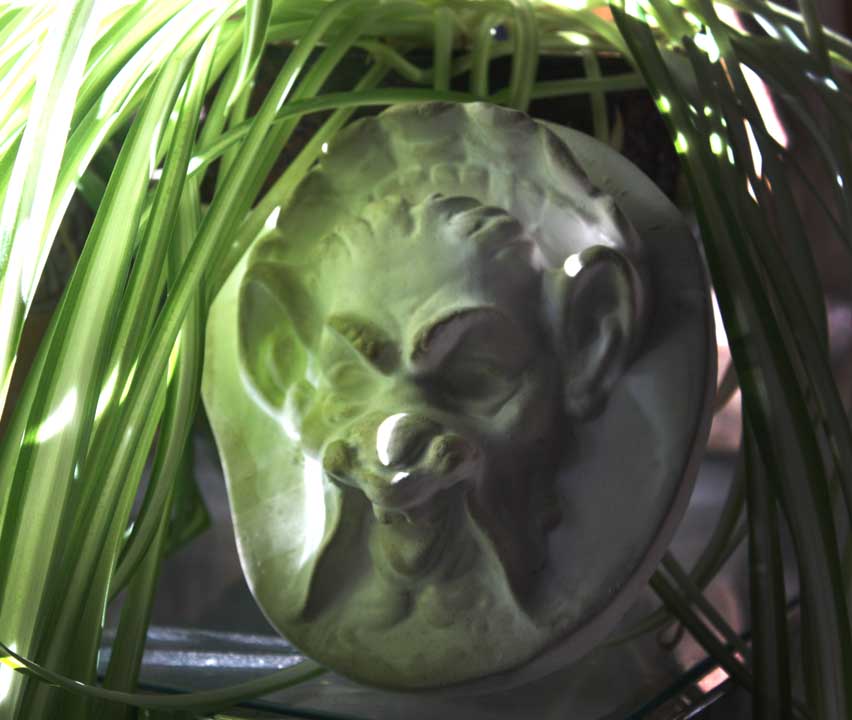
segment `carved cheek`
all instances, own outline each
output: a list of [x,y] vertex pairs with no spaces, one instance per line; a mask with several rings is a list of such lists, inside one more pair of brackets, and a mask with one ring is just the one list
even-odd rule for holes
[[506,438],[514,438],[516,443],[524,443],[541,439],[555,433],[561,398],[561,387],[556,361],[551,357],[546,357],[524,371],[519,380],[519,386],[516,392],[495,417],[492,430],[504,443]]
[[326,439],[333,430],[333,426],[329,424],[325,411],[325,394],[316,394],[313,402],[307,409],[298,428],[301,438],[301,443],[305,451],[312,454],[318,454]]

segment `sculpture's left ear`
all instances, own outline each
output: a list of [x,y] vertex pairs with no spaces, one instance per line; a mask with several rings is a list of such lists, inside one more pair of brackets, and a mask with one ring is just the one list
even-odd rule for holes
[[646,303],[642,280],[634,265],[625,254],[611,247],[596,245],[570,256],[562,268],[546,271],[542,289],[545,318],[561,362],[565,410],[568,415],[580,419],[590,418],[602,411],[614,385],[625,371],[641,340]]

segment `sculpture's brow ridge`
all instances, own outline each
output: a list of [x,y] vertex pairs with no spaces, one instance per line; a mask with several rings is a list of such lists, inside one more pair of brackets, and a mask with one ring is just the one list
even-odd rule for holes
[[[493,308],[480,306],[456,310],[424,328],[416,335],[412,348],[411,359],[415,363],[422,359],[431,349],[437,337],[444,333],[459,321],[466,320],[484,322],[488,320],[497,320],[504,323],[508,320],[503,313]],[[460,339],[461,335],[456,340]]]
[[371,364],[383,372],[390,372],[396,365],[398,358],[398,350],[393,340],[378,326],[368,321],[349,314],[335,314],[328,318],[327,325],[340,335],[361,355]]

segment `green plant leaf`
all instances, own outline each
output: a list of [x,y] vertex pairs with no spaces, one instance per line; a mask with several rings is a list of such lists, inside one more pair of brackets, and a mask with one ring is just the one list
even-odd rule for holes
[[[88,460],[82,463],[83,482],[76,492],[77,505],[60,565],[54,570],[56,580],[68,589],[67,597],[44,610],[45,625],[51,627],[50,642],[45,652],[53,667],[74,647],[88,646],[88,652],[80,652],[73,668],[93,667],[97,645],[72,639],[79,633],[81,614],[91,617],[93,624],[87,630],[88,636],[96,638],[107,595],[107,585],[150,441],[137,442],[134,464],[137,469],[118,476],[105,467],[92,470]],[[115,348],[110,354],[104,375],[108,392],[100,391],[98,398],[102,419],[95,433],[91,453],[96,454],[105,434],[111,438],[117,433],[111,426],[121,395],[133,372],[132,362],[125,362],[124,353],[137,351],[152,319],[145,316],[156,306],[160,294],[161,258],[168,253],[168,241],[173,236],[181,194],[218,34],[214,29],[198,54],[191,50],[178,65],[177,82],[183,83],[183,72],[194,62],[185,91],[176,111],[183,119],[174,135],[162,179],[157,187],[151,214],[124,293],[124,301],[114,334]],[[182,405],[167,415],[166,426],[173,434],[161,443],[153,483],[162,478],[167,489],[173,480],[194,412],[192,404],[186,404],[187,384],[180,374],[181,382],[172,392],[181,392]],[[190,350],[181,366],[198,372],[196,331],[199,323],[196,319],[189,327],[187,341]],[[149,411],[138,438],[153,437],[159,415]],[[168,375],[162,378],[162,393],[169,380]]]
[[519,110],[527,111],[531,98],[531,89],[534,84],[537,71],[538,61],[539,43],[537,23],[529,0],[510,0],[513,6],[514,22],[514,50],[512,58],[512,64],[509,93],[509,105]]
[[756,683],[753,699],[753,713],[755,718],[770,720],[774,718],[791,717],[793,704],[790,680],[787,642],[788,634],[783,569],[779,542],[775,500],[767,477],[759,465],[752,435],[747,431],[744,438],[745,461],[748,483],[750,592],[754,658],[753,665]]
[[271,15],[272,4],[271,0],[247,0],[246,5],[245,18],[243,22],[243,41],[235,80],[227,100],[226,106],[229,110],[243,93],[250,80],[254,75],[264,48]]
[[4,406],[24,319],[32,301],[41,269],[39,239],[43,233],[46,215],[56,179],[76,97],[96,28],[95,0],[78,0],[67,4],[56,19],[48,41],[40,50],[38,78],[27,123],[0,211],[0,407]]
[[[160,565],[168,535],[171,508],[179,478],[187,473],[191,449],[190,433],[198,402],[201,377],[204,317],[200,295],[188,312],[175,350],[171,381],[168,385],[166,407],[149,492],[156,492],[164,487],[167,495],[161,506],[152,512],[150,504],[148,517],[157,517],[157,523],[131,582],[112,650],[112,654],[104,683],[106,687],[122,690],[134,690],[139,672]],[[199,221],[199,193],[194,183],[190,180],[182,198],[176,240],[172,243],[169,263],[172,273],[176,274],[195,236]],[[187,97],[190,101],[182,110],[191,117],[197,117],[200,110],[207,66],[199,62],[195,68],[199,75],[197,84],[190,82]],[[124,713],[117,710],[113,713],[114,720],[120,720]],[[193,132],[187,139],[194,137],[194,123],[185,123]]]
[[[815,652],[810,660],[819,666],[820,692],[808,700],[828,717],[843,717],[850,705],[849,691],[852,686],[852,649],[833,517],[829,503],[826,474],[804,396],[789,354],[791,338],[771,305],[768,294],[773,292],[755,266],[754,213],[739,214],[751,201],[741,187],[730,202],[732,182],[724,176],[730,166],[714,158],[699,125],[683,102],[647,28],[615,7],[613,13],[655,95],[672,97],[669,117],[676,133],[676,146],[684,155],[707,254],[743,394],[744,407],[751,418],[762,458],[787,515],[800,564],[802,593],[811,612]],[[740,147],[734,154],[741,163],[747,157]],[[711,86],[720,93],[729,86],[720,84]]]
[[[160,74],[121,151],[83,253],[53,321],[48,343],[42,345],[39,356],[40,375],[28,377],[29,384],[39,383],[29,405],[15,409],[20,418],[26,413],[23,445],[16,436],[6,437],[2,455],[16,471],[4,485],[14,497],[3,517],[4,552],[0,558],[4,589],[0,627],[15,629],[13,640],[21,649],[29,649],[40,630],[38,619],[42,604],[53,597],[45,591],[57,552],[57,540],[65,526],[73,479],[79,471],[105,377],[103,373],[108,350],[105,329],[111,328],[129,264],[147,183],[149,151],[168,115],[193,55],[178,51]],[[13,418],[13,428],[23,422]]]
[[681,598],[674,585],[659,571],[651,577],[650,585],[664,603],[715,661],[738,683],[747,690],[753,690],[753,677],[746,667],[734,657],[730,650],[721,643],[698,615],[693,612],[688,603]]

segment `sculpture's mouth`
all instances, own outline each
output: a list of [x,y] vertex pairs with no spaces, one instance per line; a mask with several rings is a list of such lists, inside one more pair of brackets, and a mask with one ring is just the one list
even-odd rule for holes
[[429,574],[445,560],[450,558],[455,536],[455,525],[452,521],[453,513],[449,500],[450,490],[426,504],[413,508],[406,512],[386,511],[382,519],[377,522],[373,531],[375,546],[374,563],[385,565],[403,584]]

